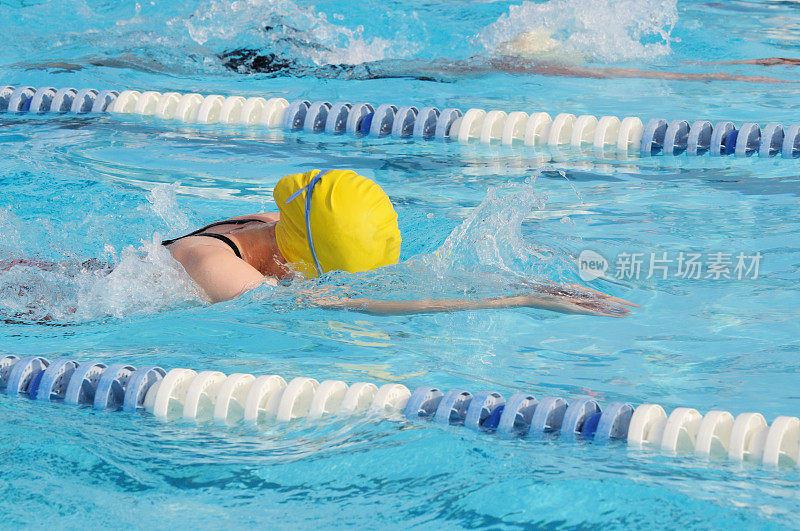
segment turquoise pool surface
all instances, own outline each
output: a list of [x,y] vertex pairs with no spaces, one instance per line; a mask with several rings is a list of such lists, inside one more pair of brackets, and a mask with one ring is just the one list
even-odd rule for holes
[[[252,373],[453,388],[625,401],[764,414],[767,419],[798,413],[800,228],[797,161],[780,157],[604,157],[594,152],[334,135],[162,121],[149,116],[0,115],[0,260],[33,259],[61,264],[51,271],[27,265],[0,268],[0,354]],[[2,84],[296,98],[601,115],[798,123],[800,66],[713,63],[770,57],[800,57],[800,3],[775,1],[701,2],[592,0],[405,2],[218,0],[203,2],[2,2],[0,76]],[[0,520],[6,526],[295,527],[558,528],[799,528],[798,470],[629,450],[623,444],[499,438],[454,427],[355,418],[231,428],[50,404],[1,395],[0,405]],[[228,216],[277,210],[270,193],[280,176],[312,168],[351,168],[381,184],[396,206],[403,238],[400,264],[370,274],[338,274],[281,288],[262,287],[236,300],[210,305],[158,242]],[[317,309],[302,303],[304,290],[320,285],[381,300],[517,294],[527,282],[578,282],[642,304],[626,320],[516,309],[394,316]],[[492,71],[509,42],[526,31],[541,36],[535,61],[580,68],[728,74],[788,81],[784,83],[547,75]],[[227,68],[220,57],[242,48],[273,55],[282,67],[271,73]],[[575,260],[588,249],[609,260],[608,278],[584,282]],[[115,264],[110,274],[80,268],[90,258]],[[695,254],[704,267],[696,276],[684,261]],[[631,256],[642,261],[639,273],[629,267]]]

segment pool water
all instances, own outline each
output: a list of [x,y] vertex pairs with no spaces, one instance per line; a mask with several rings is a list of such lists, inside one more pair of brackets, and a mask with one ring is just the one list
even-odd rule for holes
[[[611,158],[595,152],[314,134],[216,125],[196,126],[133,116],[0,115],[0,260],[27,258],[61,263],[52,271],[20,264],[0,272],[0,354],[253,373],[466,389],[613,400],[765,414],[766,419],[798,413],[795,375],[800,368],[798,267],[800,263],[797,162],[786,158],[689,157]],[[799,68],[785,66],[705,64],[710,61],[798,56],[800,5],[790,2],[630,2],[559,0],[544,2],[381,2],[260,0],[215,2],[11,2],[1,20],[3,84],[111,88],[495,109],[626,116],[797,123]],[[43,403],[2,395],[0,401],[0,514],[6,525],[204,527],[243,526],[526,527],[799,527],[798,470],[629,450],[622,444],[507,439],[453,427],[355,418],[231,428]],[[263,287],[236,300],[210,305],[158,242],[224,217],[276,209],[270,192],[280,176],[312,168],[352,168],[381,184],[396,206],[403,238],[401,264],[368,274],[336,274],[282,288]],[[641,304],[626,320],[519,309],[394,316],[322,310],[301,303],[304,290],[318,286],[383,300],[511,294],[544,281],[582,283]],[[486,72],[484,67],[510,39],[529,31],[546,32],[555,43],[539,59],[575,66],[768,76],[794,83],[596,78]],[[218,56],[241,47],[276,53],[292,64],[279,73],[238,73],[224,67]],[[583,281],[576,260],[590,250],[610,263],[606,277]],[[336,77],[324,65],[361,65],[390,77],[367,79],[348,66]],[[80,268],[90,257],[116,265],[111,273]],[[684,266],[691,254],[704,264],[698,278]],[[729,267],[725,274],[707,268],[717,252]],[[477,72],[430,68],[459,61]],[[736,270],[738,255],[758,269]],[[628,266],[633,255],[642,261],[639,275]]]

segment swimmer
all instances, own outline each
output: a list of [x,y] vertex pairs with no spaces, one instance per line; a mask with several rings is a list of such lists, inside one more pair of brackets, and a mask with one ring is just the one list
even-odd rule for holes
[[[310,40],[308,35],[279,19],[262,27],[265,34],[272,42],[269,49],[242,47],[222,52],[216,56],[226,69],[242,74],[265,74],[277,77],[282,76],[315,77],[325,79],[370,80],[374,79],[405,78],[424,81],[445,82],[466,77],[498,73],[595,79],[634,78],[688,81],[731,81],[772,84],[796,83],[796,80],[764,76],[752,76],[713,72],[696,73],[616,67],[582,66],[583,58],[563,51],[560,42],[546,30],[539,29],[523,33],[497,46],[493,55],[472,57],[464,60],[441,58],[429,60],[413,59],[386,59],[355,64],[317,64],[301,61],[288,54],[283,56],[279,50],[307,49],[313,52],[332,51],[326,47]],[[791,58],[770,57],[758,59],[702,62],[694,64],[723,66],[745,64],[764,66],[794,66],[800,64],[800,60]]]
[[[400,78],[434,82],[452,82],[460,79],[498,73],[514,75],[527,75],[595,79],[633,78],[697,82],[722,81],[773,84],[797,83],[798,80],[759,75],[743,75],[720,72],[697,73],[660,70],[644,70],[635,68],[583,66],[570,57],[565,61],[543,53],[541,57],[533,58],[511,53],[505,55],[505,48],[501,47],[495,56],[470,58],[462,60],[442,58],[430,60],[414,59],[386,59],[354,64],[316,64],[303,61],[272,51],[253,48],[238,48],[213,54],[224,68],[238,74],[260,74],[272,77],[314,77],[320,79],[363,80],[392,79]],[[146,73],[192,74],[192,70],[173,64],[166,65],[127,52],[117,57],[89,57],[78,63],[56,62],[19,63],[12,66],[38,70],[51,70],[55,73],[76,72],[84,68],[83,62],[95,66],[138,70]],[[792,67],[800,65],[799,58],[767,57],[754,59],[723,61],[692,62],[687,64],[709,66],[752,65],[768,67],[779,66]]]
[[[450,82],[469,77],[478,77],[493,73],[597,79],[634,78],[698,82],[723,81],[772,84],[797,83],[797,80],[759,75],[743,75],[711,71],[700,73],[618,67],[585,66],[585,59],[577,54],[564,50],[561,42],[546,29],[539,28],[524,32],[496,46],[492,53],[459,60],[446,58],[424,59],[385,59],[353,64],[333,64],[301,57],[335,55],[334,50],[314,40],[313,35],[289,24],[284,17],[273,14],[261,28],[266,45],[262,47],[236,47],[221,51],[200,48],[196,53],[208,60],[214,57],[223,68],[239,74],[260,74],[272,77],[315,77],[321,79],[365,80],[403,78],[435,82]],[[173,60],[167,64],[130,52],[113,57],[106,55],[85,57],[73,62],[62,61],[29,63],[18,63],[13,66],[31,69],[51,69],[55,72],[77,72],[87,65],[137,70],[149,73],[161,72],[176,75],[194,75],[194,70]],[[767,67],[800,65],[800,58],[767,57],[750,59],[721,61],[690,61],[685,64],[707,66],[753,65]]]
[[[772,84],[797,83],[796,80],[766,76],[750,76],[719,72],[695,73],[616,67],[593,67],[570,64],[549,60],[533,60],[519,56],[475,57],[465,60],[440,59],[436,60],[384,60],[367,62],[356,65],[338,64],[310,65],[269,52],[247,48],[240,48],[217,55],[224,67],[239,74],[267,74],[274,76],[316,77],[323,79],[365,80],[401,78],[438,82],[446,82],[466,77],[497,73],[595,79],[631,78],[705,82],[710,81],[727,81]],[[764,66],[796,66],[800,60],[787,58],[764,58],[750,60],[700,63],[707,65],[727,65],[748,64]]]
[[[263,284],[276,285],[297,275],[312,279],[335,269],[353,273],[372,270],[399,262],[401,238],[396,213],[389,198],[377,184],[353,171],[341,170],[312,170],[304,173],[284,176],[275,186],[273,193],[279,212],[240,216],[212,223],[190,234],[161,242],[213,302],[229,300]],[[441,312],[489,308],[530,307],[560,312],[619,317],[627,317],[631,302],[574,284],[531,285],[522,294],[478,300],[458,299],[403,301],[380,301],[310,294],[308,302],[324,308],[353,310],[376,314],[395,314]]]

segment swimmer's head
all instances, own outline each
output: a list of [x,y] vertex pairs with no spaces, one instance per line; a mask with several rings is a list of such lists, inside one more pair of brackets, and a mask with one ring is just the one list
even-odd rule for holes
[[[342,270],[352,273],[374,269],[398,262],[401,239],[396,213],[388,196],[376,183],[349,170],[332,170],[324,173],[313,186],[309,211],[309,222],[314,251],[322,271]],[[276,238],[279,249],[286,261],[308,277],[317,277],[317,271],[306,229],[306,203],[307,187],[321,170],[311,170],[305,173],[288,175],[280,179],[274,189],[273,195],[280,212],[280,219],[276,227]]]
[[550,30],[543,28],[538,28],[519,34],[513,38],[498,45],[495,50],[498,55],[530,60],[542,60],[560,62],[571,62],[579,59],[574,52],[570,52],[565,48],[564,43],[554,38]]

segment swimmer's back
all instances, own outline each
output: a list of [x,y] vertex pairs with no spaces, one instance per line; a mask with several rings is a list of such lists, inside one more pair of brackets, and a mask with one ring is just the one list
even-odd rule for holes
[[261,213],[257,214],[237,216],[209,224],[202,228],[177,238],[163,240],[162,245],[169,247],[173,254],[179,246],[191,246],[198,242],[199,237],[203,237],[202,244],[214,245],[222,249],[227,248],[235,254],[237,258],[242,259],[242,254],[238,244],[229,237],[235,233],[250,229],[249,224],[270,223],[278,222],[279,213]]

